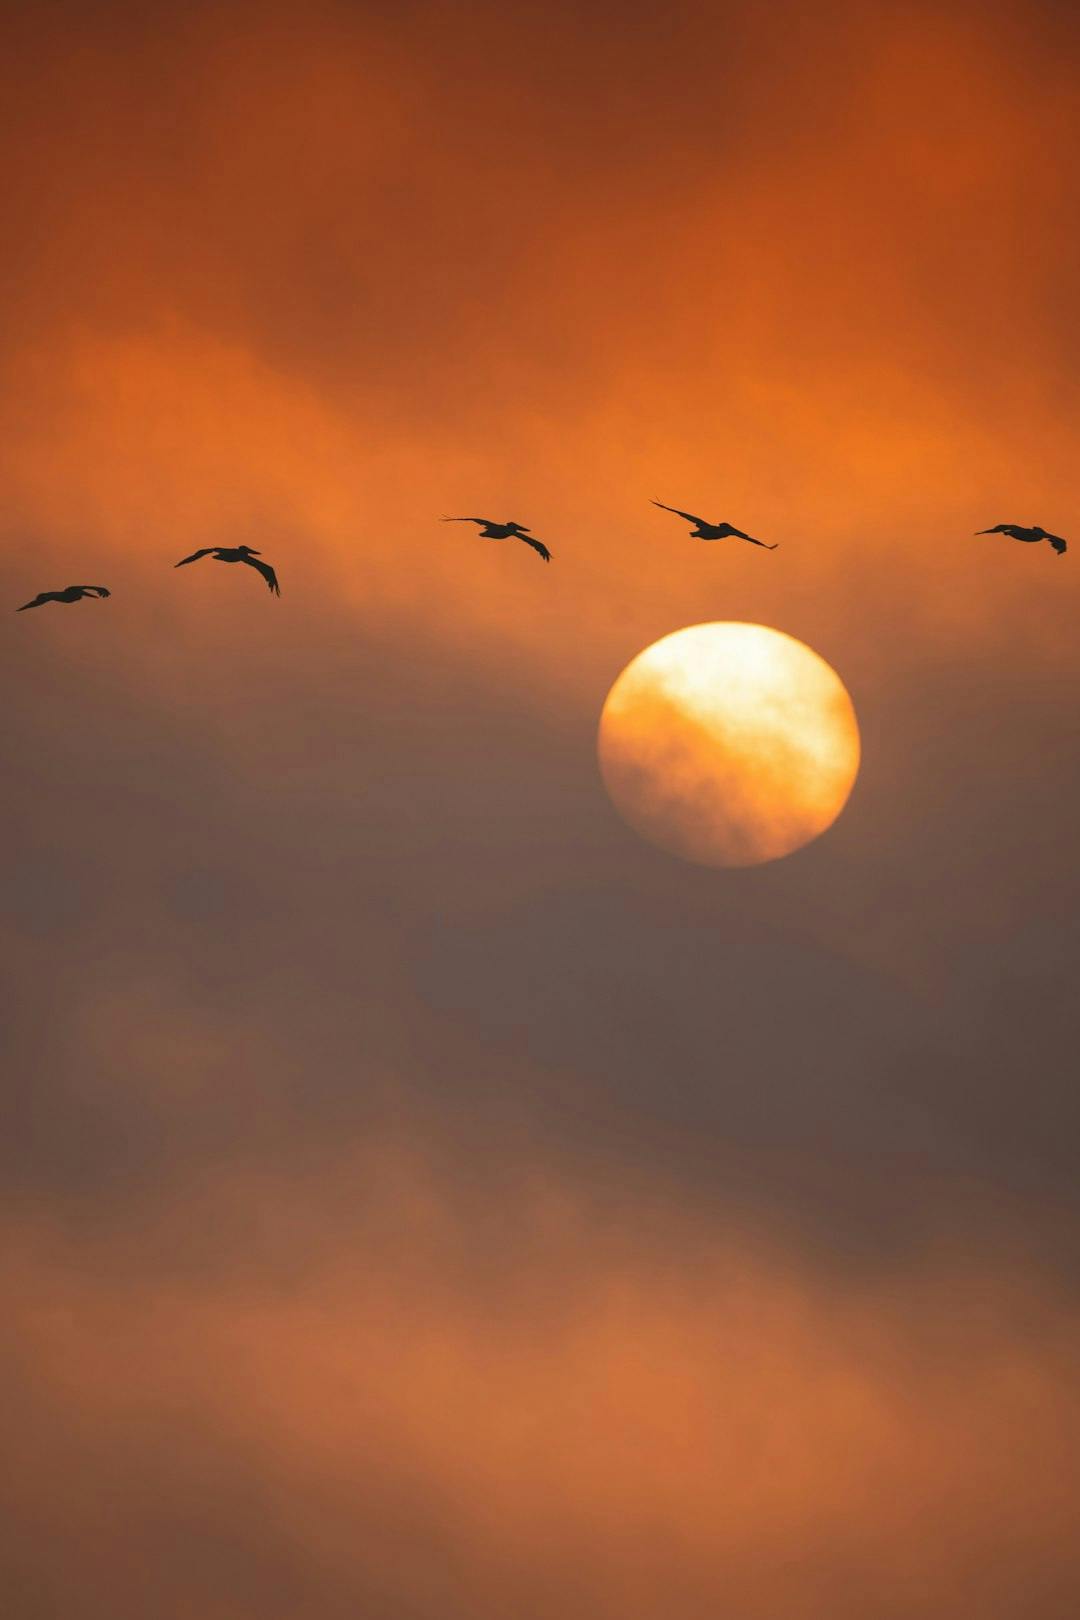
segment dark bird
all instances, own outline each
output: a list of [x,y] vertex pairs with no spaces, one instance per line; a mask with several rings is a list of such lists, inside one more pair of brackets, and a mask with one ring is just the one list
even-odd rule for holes
[[16,610],[21,612],[31,608],[35,608],[52,601],[66,603],[72,603],[85,597],[106,598],[112,593],[106,588],[101,586],[79,585],[71,585],[60,591],[48,591],[40,593],[37,597]]
[[262,555],[257,550],[246,545],[242,545],[235,547],[210,547],[201,549],[181,560],[175,566],[180,567],[208,556],[225,563],[245,563],[259,572],[266,582],[271,593],[280,596],[280,590],[276,574],[272,566],[257,559]]
[[767,549],[777,549],[777,545],[763,542],[725,522],[717,524],[711,523],[693,514],[666,505],[653,499],[652,504],[681,517],[696,527],[691,528],[691,536],[705,540],[717,540],[732,537],[740,539]]
[[1068,548],[1066,540],[1050,533],[1039,526],[1025,527],[1015,524],[1003,523],[986,530],[976,532],[981,535],[1001,533],[1024,543],[1034,543],[1044,540],[1048,541],[1058,555],[1064,554]]
[[480,537],[498,540],[512,538],[519,539],[534,549],[545,562],[550,561],[551,551],[541,542],[532,536],[527,525],[523,525],[515,521],[498,522],[478,517],[444,517],[441,521],[468,522],[480,525]]

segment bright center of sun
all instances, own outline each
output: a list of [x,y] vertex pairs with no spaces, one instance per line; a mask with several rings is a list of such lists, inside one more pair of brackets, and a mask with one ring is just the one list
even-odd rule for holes
[[685,859],[713,866],[750,866],[785,856],[817,837],[835,821],[849,797],[860,763],[860,738],[853,704],[837,673],[806,645],[779,631],[759,625],[727,622],[695,625],[662,638],[633,659],[613,684],[601,714],[598,743],[600,769],[607,790],[621,817],[644,838]]

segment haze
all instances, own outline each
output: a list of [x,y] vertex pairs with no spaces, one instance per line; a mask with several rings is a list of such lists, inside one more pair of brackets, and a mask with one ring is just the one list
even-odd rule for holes
[[[5,1612],[15,1620],[337,1620],[716,1620],[1070,1620],[1077,1611],[1077,943],[1078,189],[1078,20],[1066,5],[563,5],[27,6],[4,41],[0,596],[13,608],[47,586],[102,579],[113,598],[7,617],[3,631],[6,1125]],[[806,642],[840,672],[858,711],[864,753],[857,790],[830,836],[776,866],[719,874],[685,866],[633,837],[610,809],[595,766],[596,716],[615,674],[660,635],[713,618],[769,624]],[[484,542],[439,514],[481,511],[531,522],[554,558]],[[781,549],[694,543],[652,497],[735,521]],[[280,603],[246,569],[171,565],[200,546],[260,545],[281,575]],[[1068,556],[973,532],[1007,519],[1073,537]]]

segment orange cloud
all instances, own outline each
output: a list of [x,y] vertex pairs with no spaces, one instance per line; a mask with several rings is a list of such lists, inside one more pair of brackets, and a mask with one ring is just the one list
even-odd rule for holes
[[[1075,884],[1066,855],[1075,822],[1077,211],[1076,23],[1067,6],[918,7],[371,4],[33,7],[12,23],[0,80],[8,232],[0,261],[2,568],[8,601],[84,576],[113,586],[108,604],[7,618],[4,977],[10,988],[15,1208],[5,1239],[9,1301],[7,1546],[14,1615],[208,1620],[460,1615],[463,1620],[1058,1618],[1075,1612],[1076,1301],[1031,1260],[1072,1243]],[[595,723],[612,678],[645,644],[712,617],[772,623],[820,651],[851,689],[866,744],[859,788],[831,846],[719,888],[620,835],[595,776]],[[283,581],[280,604],[238,569],[171,567],[197,545],[260,541]],[[775,558],[692,542],[652,496],[780,540]],[[437,519],[473,510],[532,522],[553,564]],[[997,520],[1039,521],[1074,538],[1067,558],[973,534]],[[814,1263],[821,1230],[860,1255],[857,1277]]]
[[[124,1546],[135,1592],[150,1591],[163,1536],[174,1544],[155,1600],[165,1616],[230,1591],[235,1616],[276,1611],[279,1564],[296,1612],[331,1612],[380,1590],[386,1613],[443,1602],[463,1613],[702,1615],[731,1604],[747,1615],[853,1616],[916,1603],[923,1614],[1019,1614],[1034,1583],[1048,1614],[1077,1578],[1067,1547],[1077,1437],[1069,1393],[1078,1344],[1075,1312],[1037,1284],[941,1261],[870,1284],[812,1275],[729,1230],[680,1229],[678,1216],[652,1214],[648,1231],[603,1235],[576,1195],[544,1179],[524,1180],[509,1212],[514,1236],[485,1234],[417,1164],[390,1154],[315,1186],[249,1179],[186,1201],[186,1221],[205,1231],[247,1229],[251,1267],[227,1276],[160,1275],[180,1225],[122,1247],[9,1230],[7,1276],[24,1357],[15,1365],[14,1459],[21,1488],[10,1509],[31,1539],[47,1531],[64,1551],[45,1576],[55,1601],[70,1604],[96,1559]],[[130,1592],[109,1592],[99,1612],[137,1612]]]

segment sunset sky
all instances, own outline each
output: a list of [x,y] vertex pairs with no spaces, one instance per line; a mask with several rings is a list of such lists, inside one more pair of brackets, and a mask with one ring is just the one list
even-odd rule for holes
[[[3,1154],[0,1531],[4,1620],[1070,1620],[1080,1613],[1080,1293],[1078,1285],[1080,830],[1080,12],[1064,0],[852,4],[365,0],[170,5],[40,0],[6,19],[0,65],[4,239],[0,252],[0,647],[3,673]],[[596,722],[618,672],[657,637],[709,619],[761,622],[806,642],[842,675],[860,719],[863,767],[846,811],[819,841],[773,864],[726,872],[685,863],[639,839],[614,813],[596,768]],[[444,512],[518,517],[552,547],[553,561],[437,521]],[[246,568],[172,567],[198,546],[258,545],[281,576],[280,602]],[[780,549],[696,542],[652,498],[741,524]],[[110,601],[2,612],[72,580],[109,585]],[[1068,555],[973,533],[1002,520],[1070,536]]]

